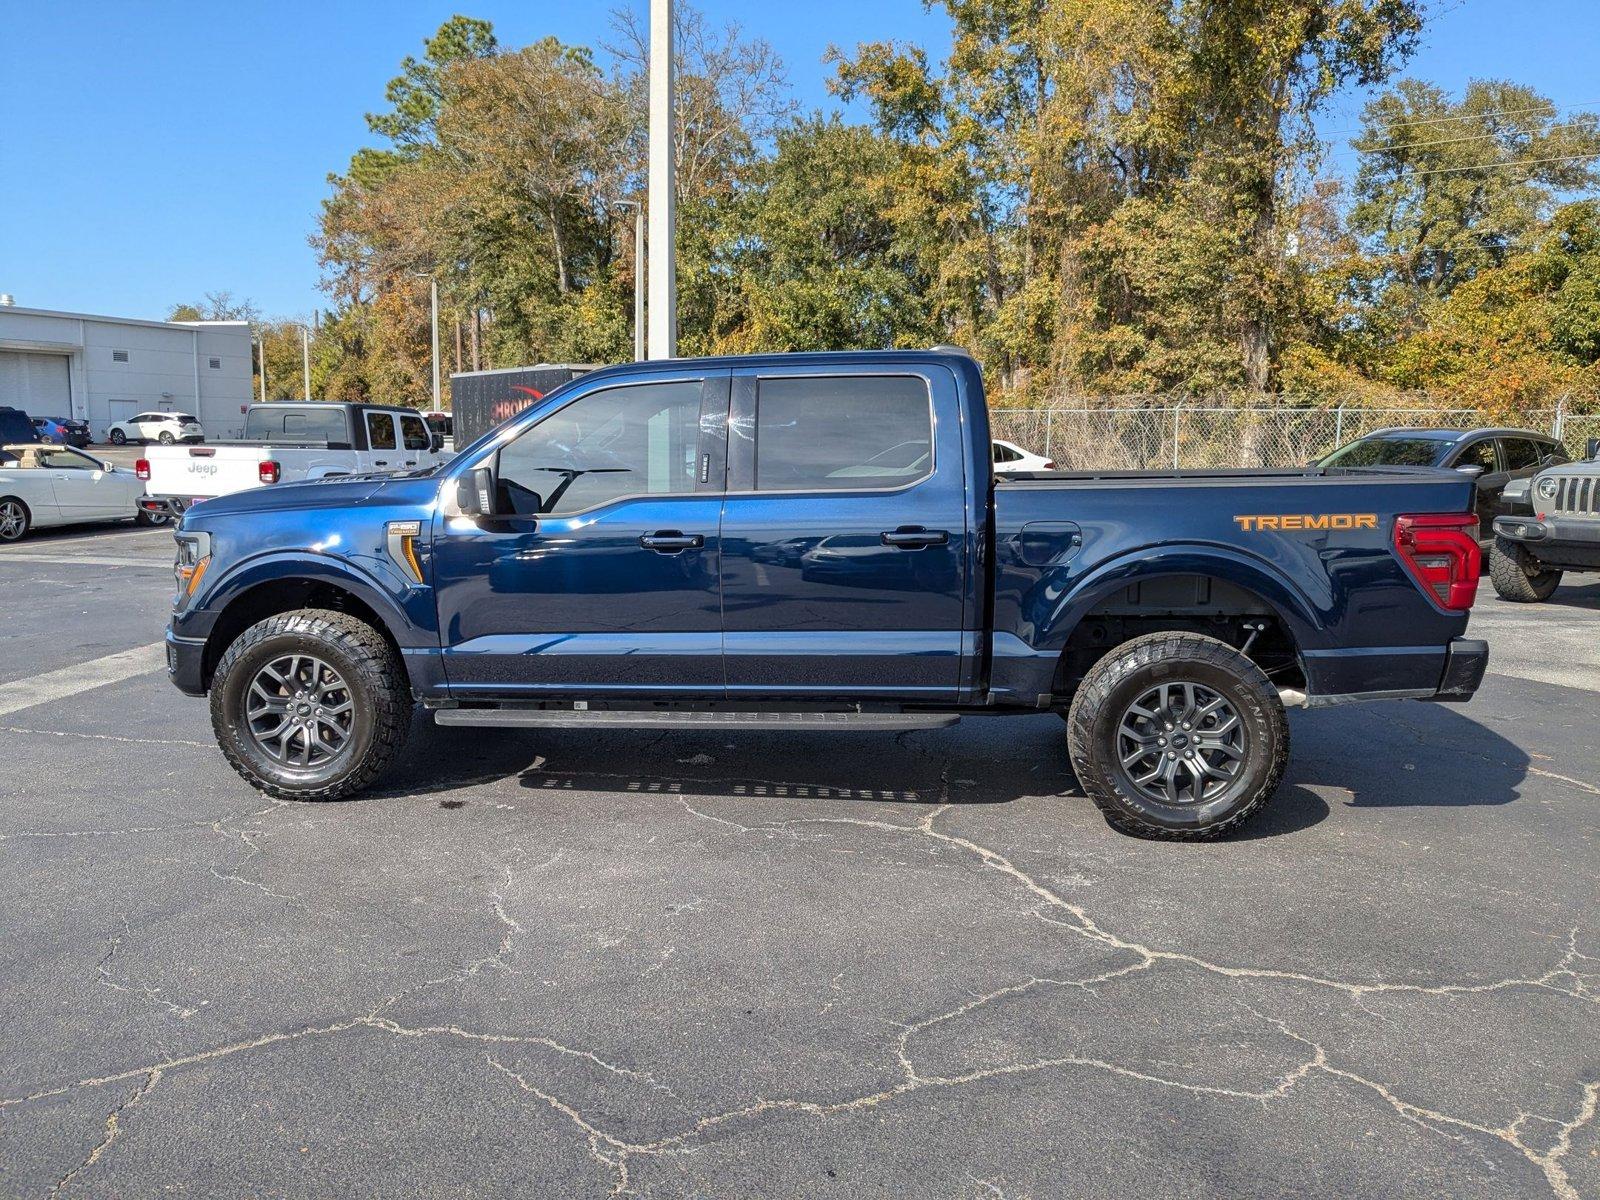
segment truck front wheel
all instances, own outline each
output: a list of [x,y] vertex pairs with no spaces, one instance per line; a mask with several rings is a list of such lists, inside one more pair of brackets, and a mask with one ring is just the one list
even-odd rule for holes
[[1518,543],[1497,535],[1491,548],[1489,558],[1490,576],[1497,595],[1507,601],[1529,603],[1545,601],[1554,593],[1562,578],[1562,571],[1543,568],[1536,558]]
[[249,784],[272,797],[299,800],[336,800],[370,786],[396,758],[408,732],[413,705],[405,670],[393,648],[373,627],[351,616],[329,610],[305,609],[269,617],[245,630],[224,652],[212,679],[210,694],[213,728],[226,759]]
[[1078,689],[1067,718],[1070,756],[1080,783],[1114,829],[1133,835],[1174,841],[1217,838],[1245,822],[1270,801],[1285,774],[1290,730],[1277,690],[1254,662],[1220,640],[1188,632],[1165,632],[1138,637],[1116,648],[1091,668]]

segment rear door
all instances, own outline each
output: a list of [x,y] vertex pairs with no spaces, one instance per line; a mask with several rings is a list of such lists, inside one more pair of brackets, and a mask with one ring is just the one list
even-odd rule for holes
[[365,468],[378,471],[396,470],[400,469],[401,456],[399,452],[395,419],[393,415],[386,412],[367,410],[364,414],[365,425],[369,449]]
[[721,519],[724,652],[730,698],[876,698],[953,703],[959,687],[969,550],[959,398],[953,374],[937,365],[872,373],[820,374],[801,368],[776,368],[735,376],[729,438],[729,489]]
[[1453,468],[1476,466],[1482,468],[1482,473],[1475,479],[1475,510],[1478,517],[1480,537],[1489,537],[1494,517],[1498,513],[1502,494],[1508,478],[1499,455],[1497,440],[1490,435],[1469,441],[1457,449],[1444,465]]

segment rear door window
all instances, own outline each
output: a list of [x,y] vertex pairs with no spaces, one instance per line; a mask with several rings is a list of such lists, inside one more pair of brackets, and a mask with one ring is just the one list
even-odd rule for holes
[[394,419],[389,413],[367,412],[366,419],[370,448],[374,450],[393,450],[397,447]]
[[1513,472],[1535,468],[1548,452],[1548,448],[1530,439],[1520,438],[1502,438],[1501,443],[1501,450],[1504,457],[1504,469],[1509,472]]
[[757,491],[815,491],[894,488],[908,485],[930,475],[933,467],[933,428],[930,398],[925,380],[914,376],[768,377],[760,381],[757,399],[755,486]]

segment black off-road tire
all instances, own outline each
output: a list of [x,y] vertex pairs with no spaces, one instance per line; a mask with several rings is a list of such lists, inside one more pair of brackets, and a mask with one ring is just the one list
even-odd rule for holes
[[[1189,632],[1169,632],[1144,635],[1119,646],[1091,667],[1077,691],[1068,714],[1068,739],[1071,761],[1079,781],[1113,829],[1144,838],[1190,841],[1216,839],[1238,828],[1268,804],[1282,781],[1288,759],[1290,739],[1287,717],[1276,688],[1254,662],[1220,640]],[[1244,756],[1235,780],[1214,798],[1176,805],[1156,802],[1142,794],[1119,759],[1119,728],[1128,707],[1153,686],[1183,682],[1196,683],[1224,697],[1238,715],[1243,732]]]
[[[210,697],[213,729],[227,762],[251,785],[272,798],[306,801],[331,801],[351,796],[371,786],[398,757],[408,733],[413,711],[413,699],[404,665],[387,640],[367,623],[346,614],[322,609],[303,609],[270,617],[246,629],[224,652],[211,680]],[[348,750],[323,769],[303,772],[287,770],[264,753],[248,732],[244,721],[244,695],[261,667],[284,654],[303,653],[321,658],[337,670],[349,687],[355,713]]]
[[135,524],[141,527],[162,527],[171,523],[172,517],[170,513],[156,513],[140,508],[135,515]]
[[1489,561],[1490,576],[1497,595],[1507,601],[1523,603],[1541,602],[1548,599],[1558,587],[1562,577],[1562,571],[1544,568],[1527,549],[1510,539],[1497,535],[1490,550]]

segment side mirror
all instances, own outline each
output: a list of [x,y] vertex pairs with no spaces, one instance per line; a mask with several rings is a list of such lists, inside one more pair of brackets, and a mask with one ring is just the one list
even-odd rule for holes
[[1457,472],[1470,478],[1476,479],[1485,473],[1485,468],[1480,465],[1473,464],[1459,466],[1455,468]]
[[479,467],[459,477],[457,483],[457,505],[463,514],[471,516],[491,516],[495,515],[496,483],[492,467]]
[[442,434],[435,432],[430,435],[430,448],[432,453],[440,453],[444,445],[444,439]]
[[1592,437],[1588,439],[1586,449],[1586,458],[1590,460],[1600,458],[1600,437]]

